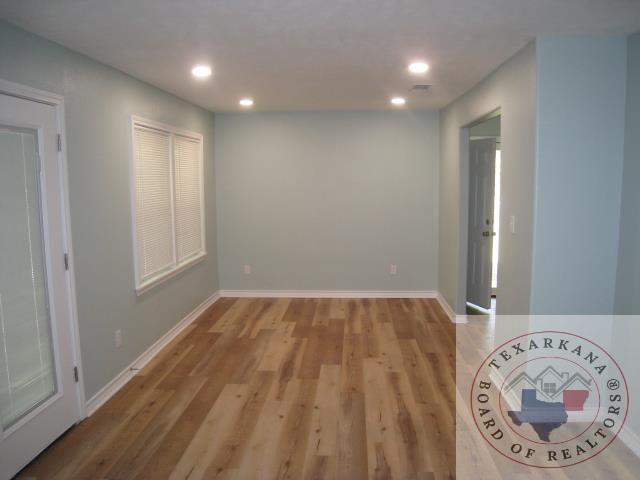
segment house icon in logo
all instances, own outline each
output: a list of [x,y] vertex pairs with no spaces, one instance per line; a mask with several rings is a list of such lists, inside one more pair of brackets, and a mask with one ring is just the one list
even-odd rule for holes
[[545,402],[563,402],[565,411],[582,411],[592,388],[592,380],[586,378],[579,373],[569,374],[569,372],[560,372],[552,366],[547,366],[537,376],[532,377],[526,372],[522,372],[506,385],[504,393],[521,390],[523,403],[525,403],[525,399],[534,399]]

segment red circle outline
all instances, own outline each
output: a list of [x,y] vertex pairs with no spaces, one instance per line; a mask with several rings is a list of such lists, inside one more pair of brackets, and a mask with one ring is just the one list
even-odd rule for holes
[[561,331],[550,330],[537,331],[531,332],[514,337],[501,344],[489,353],[485,358],[476,372],[470,388],[469,399],[469,404],[472,418],[477,429],[482,437],[495,451],[512,461],[528,467],[546,469],[565,468],[577,465],[594,458],[608,448],[617,437],[616,433],[607,444],[602,449],[592,456],[584,459],[578,462],[566,465],[548,466],[542,466],[532,465],[513,458],[507,455],[501,451],[486,438],[480,429],[472,409],[473,403],[473,391],[475,383],[481,369],[485,364],[487,359],[496,351],[509,343],[513,341],[527,336],[548,333],[552,333],[568,335],[584,340],[594,345],[604,352],[611,359],[622,376],[624,381],[627,403],[623,420],[620,428],[620,432],[627,419],[630,401],[628,386],[626,378],[617,361],[603,348],[595,342],[579,335]]

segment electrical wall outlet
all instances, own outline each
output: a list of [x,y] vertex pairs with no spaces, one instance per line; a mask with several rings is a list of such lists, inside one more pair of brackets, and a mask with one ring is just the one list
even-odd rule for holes
[[115,331],[115,344],[116,348],[120,348],[122,345],[122,331],[119,329]]
[[396,275],[397,273],[397,265],[395,264],[391,264],[390,263],[389,272],[392,275]]
[[248,275],[251,274],[251,265],[247,265],[249,264],[245,265],[244,266],[244,274]]

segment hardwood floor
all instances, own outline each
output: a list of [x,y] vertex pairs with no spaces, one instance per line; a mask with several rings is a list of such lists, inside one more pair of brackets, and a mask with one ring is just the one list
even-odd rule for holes
[[198,320],[169,345],[104,406],[53,444],[20,474],[19,478],[94,479],[366,479],[404,479],[437,480],[455,477],[455,329],[435,299],[220,299]]

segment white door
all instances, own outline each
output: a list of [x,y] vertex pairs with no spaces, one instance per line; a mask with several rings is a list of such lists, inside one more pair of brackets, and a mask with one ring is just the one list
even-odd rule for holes
[[0,94],[0,479],[9,479],[78,420],[80,410],[74,373],[74,352],[68,279],[64,258],[65,246],[61,166],[58,158],[56,109],[51,105]]
[[490,310],[491,302],[492,248],[494,232],[494,207],[495,169],[496,139],[492,139],[470,140],[469,191],[468,260],[467,269],[467,302]]

